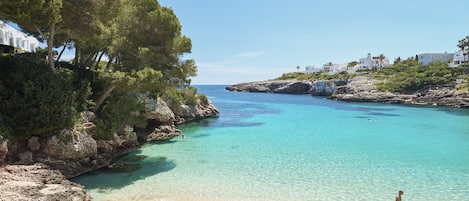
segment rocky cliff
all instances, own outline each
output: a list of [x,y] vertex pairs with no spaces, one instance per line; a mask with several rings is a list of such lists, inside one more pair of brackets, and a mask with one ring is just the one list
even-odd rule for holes
[[311,81],[285,80],[270,80],[268,81],[262,81],[256,82],[242,83],[226,87],[227,90],[232,91],[255,92],[285,93],[292,94],[311,94],[319,96],[329,96],[335,91],[337,87],[346,84],[346,81],[329,81],[325,80]]
[[365,76],[359,76],[348,80],[326,80],[304,81],[293,80],[273,81],[264,81],[244,83],[226,87],[227,90],[233,91],[256,92],[286,93],[295,94],[311,94],[315,96],[326,96],[330,99],[346,101],[363,102],[374,102],[404,104],[431,105],[464,108],[469,107],[469,93],[466,91],[461,91],[457,89],[457,83],[444,86],[430,86],[411,94],[402,94],[398,93],[382,92],[378,90],[375,85],[378,81]]
[[373,102],[390,103],[403,104],[424,105],[445,106],[450,107],[465,108],[469,108],[469,93],[466,91],[457,90],[458,83],[455,83],[443,86],[428,86],[411,94],[407,94],[384,92],[378,91],[375,86],[378,81],[362,76],[350,80],[347,84],[337,88],[333,94],[328,98],[337,100],[359,102]]
[[[0,170],[0,184],[1,188],[0,200],[87,200],[86,194],[82,186],[70,182],[65,178],[71,178],[109,165],[114,158],[128,153],[138,148],[142,144],[150,141],[170,139],[181,134],[180,130],[176,129],[176,124],[211,116],[216,116],[219,112],[217,108],[211,104],[201,104],[194,106],[183,105],[173,112],[162,99],[148,101],[146,109],[142,113],[148,119],[148,125],[144,128],[125,126],[124,131],[113,134],[106,139],[96,139],[92,137],[96,127],[92,121],[94,117],[93,112],[83,112],[82,117],[73,127],[56,131],[43,136],[33,136],[28,139],[9,141],[0,136],[0,167],[9,164]],[[23,192],[27,192],[21,197],[13,197]]]

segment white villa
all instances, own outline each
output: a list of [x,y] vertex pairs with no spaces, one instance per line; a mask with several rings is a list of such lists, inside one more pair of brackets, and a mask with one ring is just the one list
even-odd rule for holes
[[335,74],[340,72],[347,71],[347,63],[341,63],[339,64],[327,64],[323,65],[323,67],[324,71],[329,73],[330,74]]
[[460,65],[460,64],[469,63],[469,55],[468,53],[461,50],[458,51],[453,54],[452,62],[448,65],[451,67],[456,67]]
[[373,56],[370,54],[368,54],[368,56],[364,58],[360,58],[359,60],[359,64],[357,64],[358,66],[357,65],[358,70],[365,69],[370,69],[377,68],[379,69],[384,67],[391,66],[391,65],[387,57],[385,57],[382,59],[381,60],[379,56]]
[[0,44],[5,45],[16,47],[25,52],[35,52],[36,48],[39,47],[39,41],[35,38],[24,33],[12,27],[6,23],[2,21],[0,21]]
[[449,53],[445,52],[446,53],[429,53],[419,54],[416,56],[416,60],[422,65],[424,66],[428,66],[430,63],[438,61],[450,62],[453,58],[454,54]]
[[305,69],[304,73],[312,73],[310,74],[319,72],[325,69],[321,68],[317,68],[314,66],[306,66]]

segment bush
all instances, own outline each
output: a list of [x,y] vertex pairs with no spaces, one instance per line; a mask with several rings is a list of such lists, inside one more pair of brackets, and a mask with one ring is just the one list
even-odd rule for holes
[[54,73],[41,57],[43,56],[36,56],[31,55],[20,55],[0,57],[0,69],[2,73],[0,75],[0,102],[1,108],[0,115],[2,135],[17,138],[28,137],[32,135],[40,135],[54,130],[68,127],[72,127],[77,116],[77,110],[78,106],[85,97],[81,97],[77,100],[79,94],[86,94],[86,92],[77,92],[74,87],[72,82],[73,72],[66,70],[61,70]]
[[116,132],[123,132],[125,125],[129,125],[133,126],[136,125],[140,127],[144,127],[146,123],[146,118],[138,113],[144,109],[144,103],[137,98],[137,96],[129,95],[128,93],[115,90],[112,95],[107,98],[105,102],[96,113],[96,118],[92,121],[97,125],[97,129],[93,137],[97,139],[107,139],[111,136]]
[[205,105],[209,105],[209,101],[206,95],[204,94],[198,94],[197,97],[201,104]]
[[287,80],[291,79],[300,80],[331,80],[336,79],[341,80],[345,80],[355,76],[354,74],[350,74],[344,71],[342,72],[341,72],[330,75],[326,72],[306,73],[298,72],[286,73],[282,75],[282,76],[275,79],[276,80]]
[[461,69],[455,69],[449,68],[446,62],[436,62],[432,63],[428,66],[422,66],[417,62],[413,60],[407,60],[391,67],[387,67],[377,72],[373,77],[384,81],[377,85],[378,90],[385,91],[407,93],[412,93],[427,86],[434,85],[443,85],[448,84],[454,81],[456,75],[461,75]]

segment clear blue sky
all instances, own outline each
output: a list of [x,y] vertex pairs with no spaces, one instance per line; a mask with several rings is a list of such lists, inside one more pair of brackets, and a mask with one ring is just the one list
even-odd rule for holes
[[314,65],[318,67],[328,62],[339,63],[354,61],[371,53],[375,55],[383,54],[389,57],[391,62],[397,57],[407,58],[419,53],[452,52],[458,50],[456,42],[469,34],[469,1],[465,0],[426,0],[363,0],[357,1],[335,0],[292,0],[288,1],[272,0],[236,0],[232,1],[210,0],[159,0],[160,5],[173,8],[181,23],[183,34],[191,38],[193,46],[192,53],[183,57],[194,59],[199,67],[198,76],[193,79],[193,84],[233,84],[241,82],[272,79],[286,72],[296,71],[296,66]]

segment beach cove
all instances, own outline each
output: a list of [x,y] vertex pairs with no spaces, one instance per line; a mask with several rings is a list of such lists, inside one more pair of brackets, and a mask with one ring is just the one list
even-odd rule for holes
[[228,92],[221,86],[197,86],[199,91],[206,94],[221,112],[219,117],[191,123],[177,127],[185,133],[185,139],[178,137],[164,143],[148,144],[120,160],[135,166],[134,171],[117,173],[101,170],[73,179],[78,183],[84,185],[94,200],[392,200],[399,189],[405,190],[404,200],[463,200],[469,197],[469,158],[469,139],[469,110],[441,107],[406,106],[368,103],[347,103],[306,95]]

